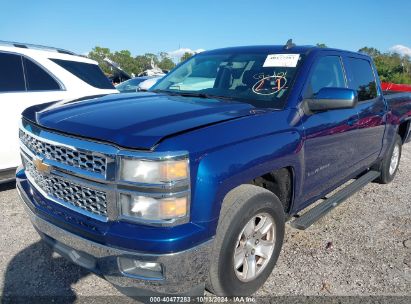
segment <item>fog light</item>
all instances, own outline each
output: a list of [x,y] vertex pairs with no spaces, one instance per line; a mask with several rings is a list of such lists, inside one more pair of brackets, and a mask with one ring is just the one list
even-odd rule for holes
[[163,267],[161,263],[141,261],[129,258],[119,257],[118,259],[118,263],[120,271],[125,275],[145,279],[163,279]]

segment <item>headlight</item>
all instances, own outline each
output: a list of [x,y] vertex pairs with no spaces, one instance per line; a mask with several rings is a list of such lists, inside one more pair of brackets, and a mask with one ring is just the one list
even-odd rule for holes
[[[119,200],[119,208],[120,218],[127,221],[142,222],[149,224],[172,225],[183,223],[187,221],[189,217],[190,196],[189,167],[189,160],[187,156],[177,156],[180,158],[154,159],[142,159],[123,156],[120,161],[120,182],[124,182],[135,183],[128,185],[120,191]],[[168,183],[167,187],[163,186]]]
[[120,175],[121,179],[125,181],[145,183],[165,183],[187,179],[189,175],[188,159],[155,161],[124,158],[121,161],[121,171]]
[[181,218],[187,216],[189,203],[188,195],[177,197],[157,198],[145,196],[128,194],[120,194],[120,204],[122,217],[131,220],[136,219],[158,221],[163,221]]

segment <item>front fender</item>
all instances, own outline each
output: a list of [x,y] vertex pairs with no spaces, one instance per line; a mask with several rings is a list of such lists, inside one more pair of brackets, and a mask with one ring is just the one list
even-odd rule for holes
[[[195,222],[204,222],[217,219],[219,215],[223,199],[228,192],[239,185],[250,182],[253,179],[276,169],[287,167],[292,167],[296,175],[295,182],[302,180],[297,176],[301,175],[301,159],[300,146],[301,138],[299,133],[295,131],[285,132],[257,138],[219,149],[205,155],[199,163],[193,191],[192,204],[192,220]],[[295,186],[300,187],[297,183]]]

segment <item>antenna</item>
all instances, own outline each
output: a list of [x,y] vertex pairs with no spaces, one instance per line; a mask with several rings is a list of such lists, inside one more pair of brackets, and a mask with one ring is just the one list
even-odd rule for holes
[[284,47],[284,49],[289,50],[287,49],[291,49],[291,48],[296,46],[292,41],[292,39],[289,39],[286,43]]

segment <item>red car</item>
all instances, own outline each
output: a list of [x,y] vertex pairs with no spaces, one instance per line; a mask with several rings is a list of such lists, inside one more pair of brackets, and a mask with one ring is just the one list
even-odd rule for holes
[[411,92],[411,85],[405,84],[393,84],[395,83],[382,82],[381,85],[383,91],[388,91],[407,92]]

